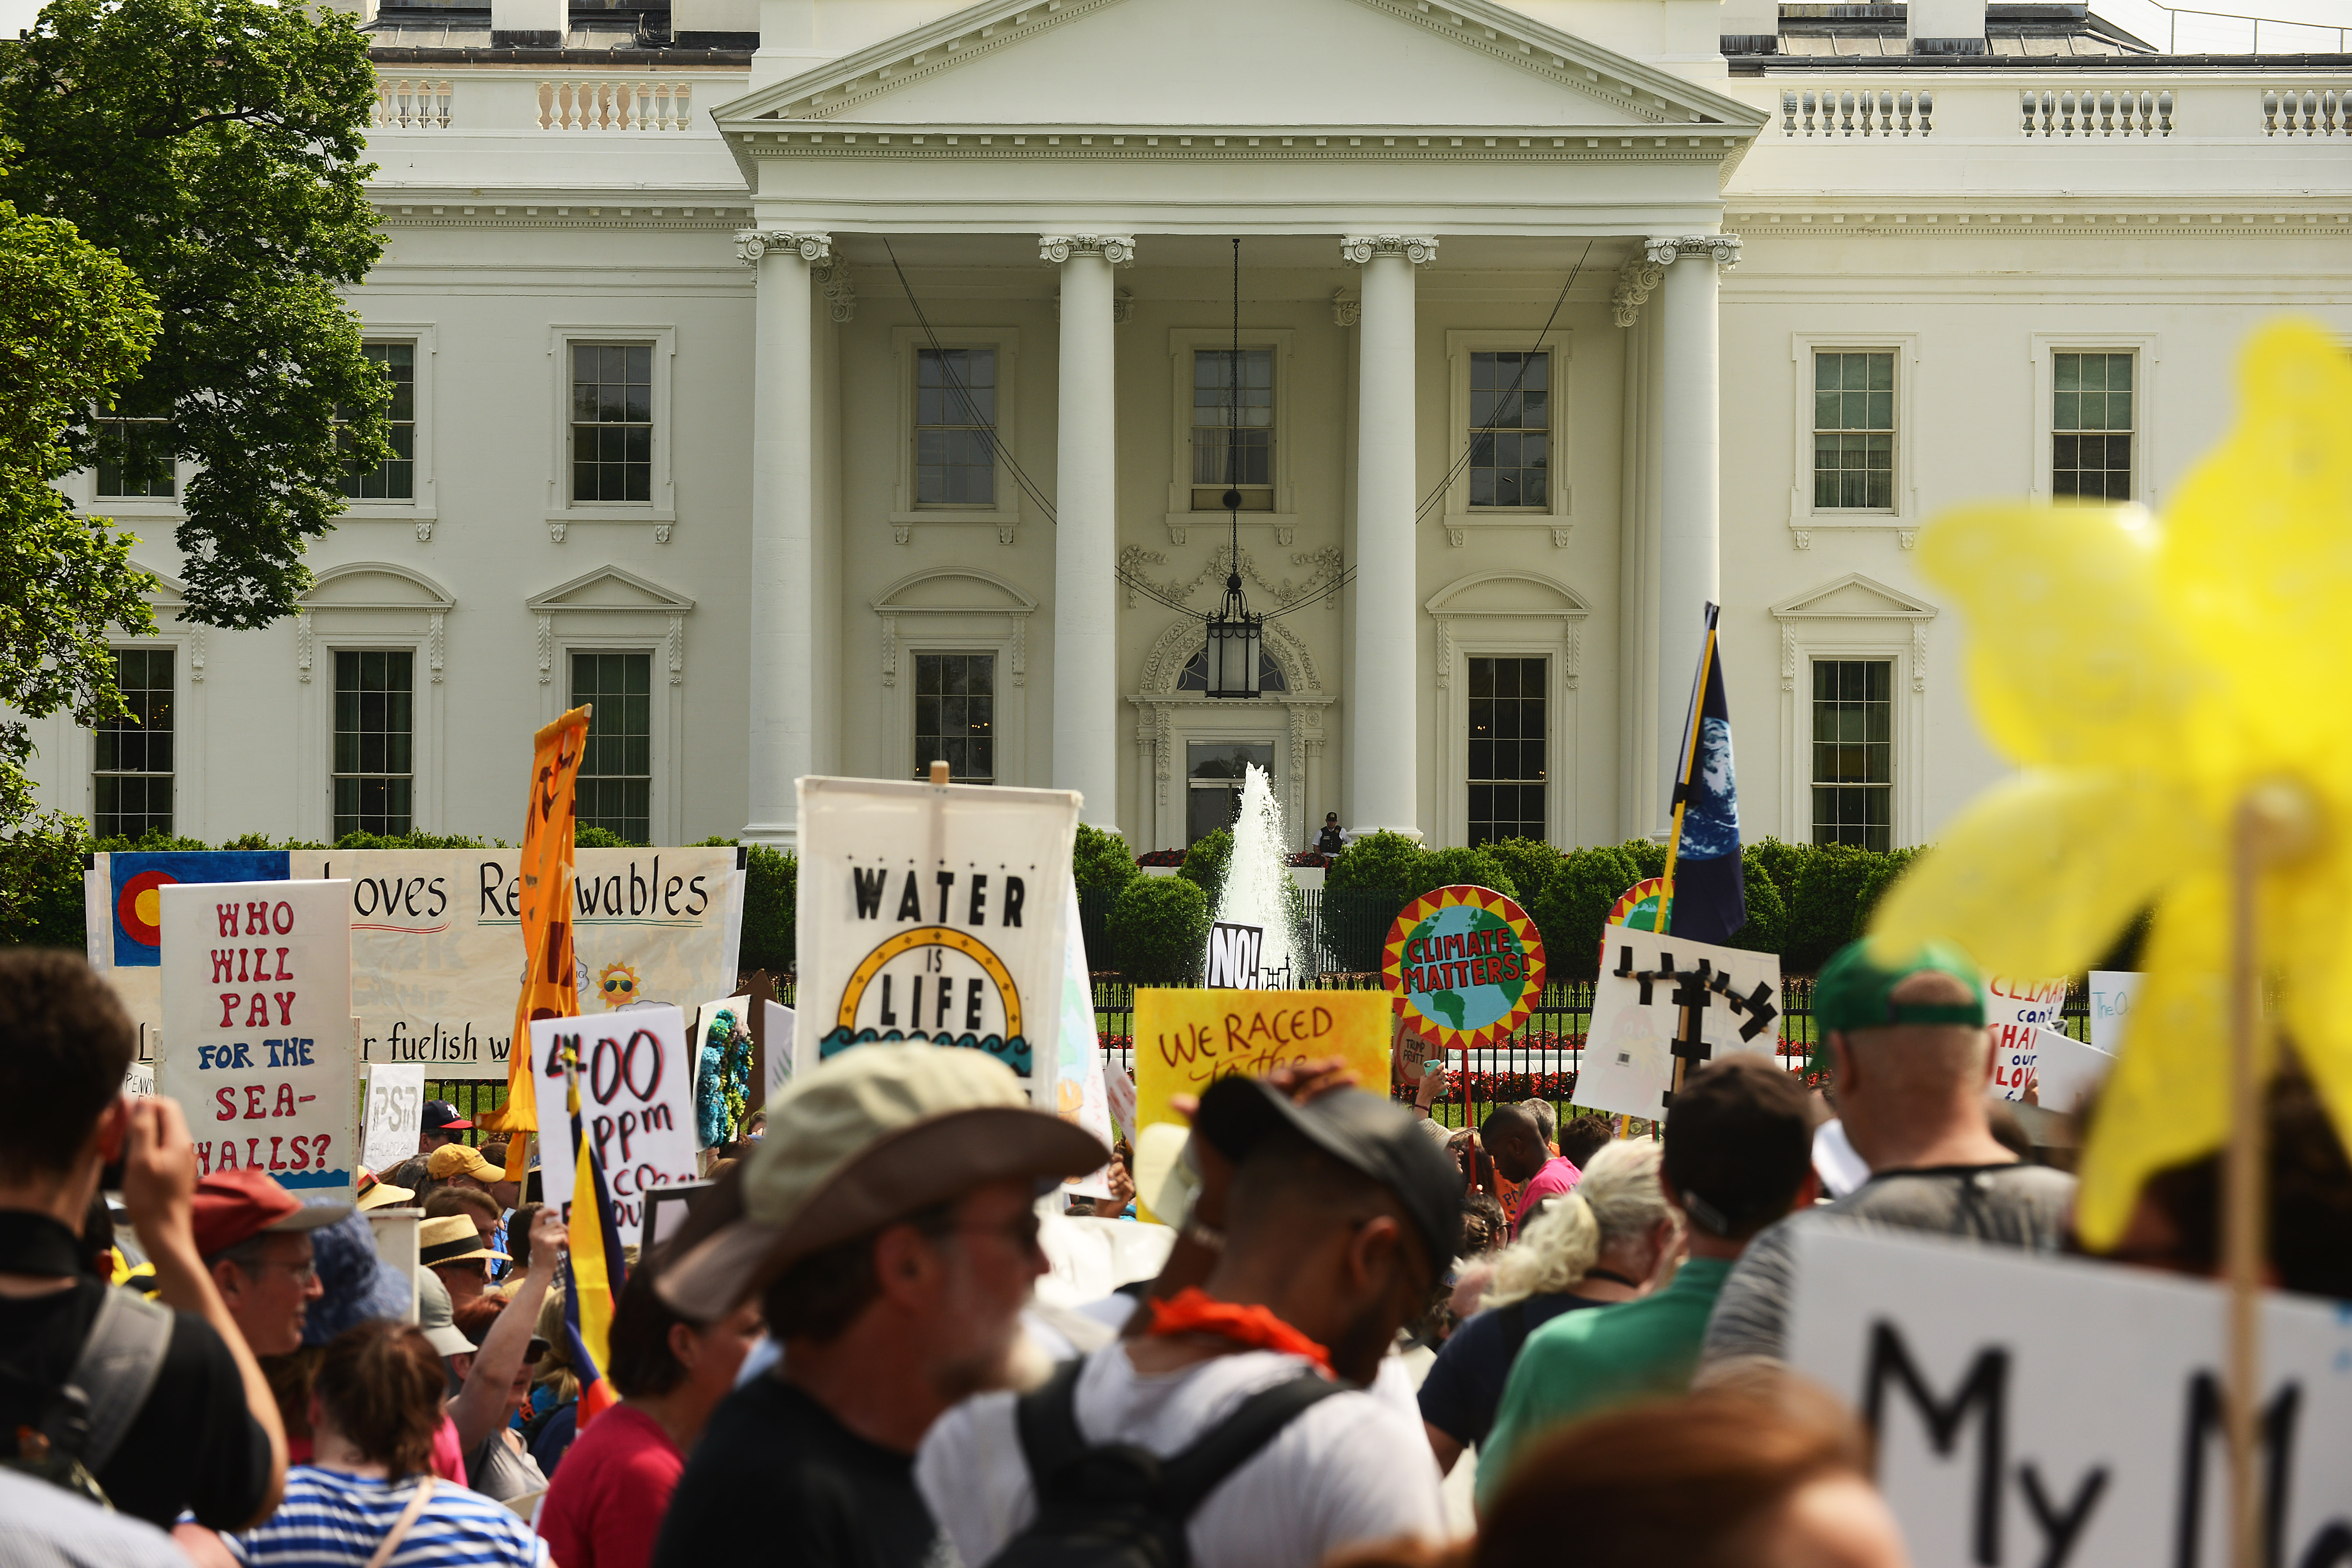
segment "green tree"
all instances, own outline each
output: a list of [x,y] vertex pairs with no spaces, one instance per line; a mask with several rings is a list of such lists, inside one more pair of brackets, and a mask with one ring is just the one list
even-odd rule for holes
[[1233,851],[1233,837],[1230,828],[1220,827],[1198,840],[1188,849],[1177,877],[1199,887],[1204,896],[1208,909],[1213,911],[1218,906]]
[[1198,884],[1181,877],[1139,877],[1121,891],[1109,917],[1109,938],[1129,979],[1144,984],[1181,983],[1197,975],[1204,963],[1211,917],[1208,901]]
[[1381,891],[1404,891],[1419,880],[1424,850],[1414,840],[1392,832],[1381,831],[1358,837],[1347,845],[1327,872],[1325,886],[1329,889],[1346,889]]
[[[362,184],[374,166],[360,163],[376,84],[364,41],[349,17],[327,8],[242,0],[49,0],[31,30],[0,52],[0,195],[27,214],[70,221],[87,241],[117,254],[160,303],[162,330],[138,379],[112,397],[93,387],[69,419],[66,441],[79,467],[92,461],[104,413],[164,418],[172,455],[195,464],[177,534],[188,619],[224,627],[257,627],[289,613],[310,581],[302,552],[343,508],[341,481],[349,463],[369,468],[390,455],[383,416],[391,384],[362,353],[358,323],[336,289],[362,284],[383,248]],[[351,421],[339,449],[338,406]]]
[[1641,879],[1630,856],[1618,847],[1603,846],[1571,852],[1563,858],[1562,868],[1526,906],[1544,938],[1548,972],[1558,979],[1589,979],[1594,976],[1601,932],[1609,909],[1622,893]]
[[1515,900],[1524,908],[1530,908],[1530,903],[1560,872],[1565,862],[1561,852],[1544,840],[1526,837],[1511,837],[1494,841],[1483,847],[1485,852],[1501,863],[1517,889]]
[[1115,895],[1141,873],[1123,837],[1117,833],[1097,829],[1082,823],[1077,827],[1073,857],[1074,879],[1081,895],[1098,892]]

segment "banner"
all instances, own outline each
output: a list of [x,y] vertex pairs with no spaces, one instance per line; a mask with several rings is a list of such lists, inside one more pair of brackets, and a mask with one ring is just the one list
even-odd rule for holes
[[372,1066],[368,1071],[361,1166],[380,1173],[417,1153],[421,1137],[421,1109],[424,1098],[424,1068],[420,1066],[384,1063]]
[[622,1245],[637,1242],[645,1217],[646,1191],[698,1179],[692,1100],[694,1058],[687,1042],[685,1014],[674,1005],[645,1005],[598,1017],[538,1019],[530,1025],[530,1038],[543,1116],[541,1180],[545,1201],[561,1205],[573,1202],[579,1150],[568,1117],[558,1112],[565,1103],[563,1046],[576,1050],[582,1131],[604,1173]]
[[1072,847],[1081,797],[1069,792],[809,776],[797,781],[802,848],[797,898],[798,984],[796,1011],[809,1016],[795,1036],[822,1060],[868,1041],[920,1040],[984,1050],[1027,1080],[1033,1102],[1049,1106],[1058,1044]]
[[2068,984],[2063,977],[2037,981],[2021,981],[2000,975],[1987,975],[1983,981],[1987,1025],[1997,1027],[2005,1023],[2041,1028],[2059,1029]]
[[1134,994],[1135,1119],[1139,1128],[1181,1121],[1170,1103],[1175,1094],[1198,1095],[1218,1078],[1238,1075],[1261,1077],[1286,1064],[1334,1056],[1343,1058],[1366,1089],[1383,1094],[1390,1080],[1391,999],[1384,992],[1307,990],[1264,991],[1138,988]]
[[2089,1037],[2091,1045],[2112,1057],[2120,1051],[2130,1014],[2144,977],[2137,972],[2091,971],[2089,974]]
[[1667,860],[1668,931],[1686,940],[1726,942],[1746,924],[1747,914],[1731,729],[1718,643],[1719,605],[1705,605],[1702,657],[1686,720],[1679,773],[1671,796],[1676,837]]
[[1417,1032],[1451,1050],[1493,1047],[1519,1032],[1541,998],[1546,963],[1541,938],[1533,921],[1513,900],[1492,889],[1461,884],[1435,889],[1409,903],[1397,916],[1383,949],[1382,975],[1398,1005],[1415,1024]]
[[157,885],[161,993],[173,1026],[163,1040],[155,1066],[157,1089],[184,1107],[203,1173],[238,1168],[263,1169],[287,1187],[351,1196],[357,1158],[357,1066],[352,1042],[349,888],[341,882],[165,883]]
[[2113,1057],[2054,1030],[2009,1024],[1991,1026],[1994,1051],[1993,1097],[2014,1103],[2030,1103],[2046,1110],[2072,1115],[2113,1067]]
[[[1108,1149],[1114,1140],[1097,1022],[1083,943],[1077,890],[1074,881],[1068,885],[1065,920],[1065,954],[1061,984],[1061,1015],[1052,1109],[1056,1114],[1096,1136]],[[1066,1179],[1065,1190],[1081,1196],[1106,1198],[1111,1196],[1106,1166],[1087,1174]]]
[[[1877,1482],[1902,1525],[1915,1568],[2063,1563],[2069,1568],[2220,1567],[2227,1563],[2228,1468],[2221,1430],[2220,1376],[2226,1300],[2221,1287],[2119,1265],[2032,1256],[2012,1249],[1806,1225],[1796,1229],[1796,1290],[1789,1311],[1790,1363],[1851,1404],[1876,1431]],[[2261,1471],[2267,1513],[2282,1526],[2263,1562],[2309,1568],[2347,1561],[2352,1531],[2345,1479],[2352,1466],[2352,1322],[2336,1303],[2267,1292],[2262,1300]]]
[[1604,927],[1604,952],[1573,1100],[1577,1105],[1646,1118],[1659,1117],[1674,1081],[1673,1062],[1678,1054],[1696,1059],[1702,1042],[1710,1058],[1734,1049],[1770,1054],[1775,1048],[1781,1002],[1780,961],[1777,955],[1729,949],[1622,926]]
[[289,876],[288,850],[181,852],[117,851],[105,856],[105,883],[110,921],[106,929],[108,964],[115,968],[154,968],[160,966],[160,890],[163,887],[195,883],[282,881]]
[[[525,958],[511,1037],[520,1043],[536,1020],[573,1017],[581,1013],[572,910],[577,773],[583,754],[592,710],[585,705],[567,711],[535,732],[531,778],[520,863],[518,910]],[[517,1133],[541,1130],[530,1061],[509,1060],[509,1096],[499,1110],[478,1119],[482,1125]],[[599,974],[599,989],[608,989],[607,1007],[639,1002],[635,975]],[[519,1181],[527,1167],[525,1139],[510,1138],[507,1177]]]

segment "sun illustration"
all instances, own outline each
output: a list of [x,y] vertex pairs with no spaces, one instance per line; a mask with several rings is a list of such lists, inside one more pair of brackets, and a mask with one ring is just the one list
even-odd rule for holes
[[607,1009],[616,1009],[640,1000],[639,991],[640,976],[625,961],[614,961],[599,972],[598,989]]

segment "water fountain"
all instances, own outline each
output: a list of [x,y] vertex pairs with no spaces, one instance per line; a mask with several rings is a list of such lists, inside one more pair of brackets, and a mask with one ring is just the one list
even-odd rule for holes
[[1237,819],[1233,826],[1233,847],[1215,916],[1217,921],[1261,927],[1265,936],[1259,962],[1262,972],[1285,975],[1295,984],[1297,952],[1287,863],[1289,840],[1281,808],[1274,795],[1266,771],[1253,763],[1247,765]]

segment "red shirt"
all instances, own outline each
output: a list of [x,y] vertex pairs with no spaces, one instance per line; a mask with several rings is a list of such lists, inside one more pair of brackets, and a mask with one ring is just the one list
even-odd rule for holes
[[551,1556],[563,1568],[647,1568],[670,1498],[683,1471],[685,1458],[653,1418],[625,1405],[602,1412],[566,1450],[540,1510],[536,1528],[549,1543]]

